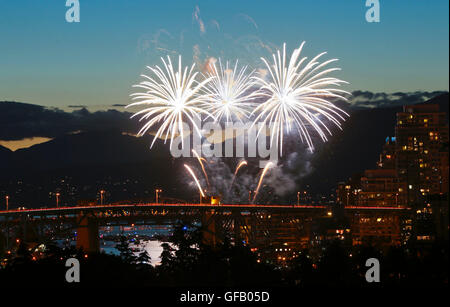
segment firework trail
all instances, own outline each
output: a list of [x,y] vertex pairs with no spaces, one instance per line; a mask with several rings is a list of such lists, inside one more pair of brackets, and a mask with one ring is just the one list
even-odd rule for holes
[[252,203],[254,203],[258,194],[261,184],[265,175],[268,170],[273,164],[272,162],[268,162],[264,168],[259,180],[257,187],[255,191],[255,194],[253,198]]
[[259,130],[258,135],[266,125],[274,125],[270,138],[271,146],[278,145],[282,156],[283,139],[285,127],[288,133],[295,126],[300,136],[302,142],[306,142],[310,151],[314,151],[314,147],[309,130],[310,126],[320,137],[323,141],[327,140],[326,133],[331,134],[329,129],[320,117],[322,116],[333,123],[339,128],[341,128],[339,120],[345,121],[343,115],[349,115],[326,99],[337,98],[347,100],[341,95],[349,93],[334,87],[348,83],[333,77],[324,77],[329,73],[340,70],[339,68],[324,68],[329,64],[338,60],[336,59],[327,60],[321,63],[317,60],[326,52],[321,53],[308,62],[306,57],[299,58],[304,45],[304,41],[298,49],[294,50],[287,67],[286,44],[283,45],[282,55],[278,49],[277,54],[273,54],[273,63],[269,63],[266,59],[262,58],[268,72],[268,79],[261,77],[254,77],[255,81],[260,87],[261,95],[269,98],[257,107],[251,114],[259,113],[254,120],[253,125],[260,121],[264,123]]
[[203,159],[206,163],[206,161],[205,159],[200,157],[197,152],[193,149],[192,150],[193,154],[195,155],[199,162],[199,164],[200,164],[206,180],[208,187],[209,190],[210,185],[208,176],[203,163],[202,161]]
[[236,178],[237,174],[239,170],[242,166],[247,165],[247,161],[244,160],[242,161],[238,164],[234,173],[233,178],[230,185],[229,190],[230,192],[233,185]]
[[235,176],[236,176],[239,170],[243,165],[247,165],[247,161],[244,160],[240,162],[236,168],[234,175]]
[[255,105],[251,101],[258,96],[258,92],[250,89],[255,85],[252,77],[254,70],[246,75],[247,65],[238,69],[238,60],[232,69],[227,61],[224,67],[219,58],[219,67],[214,63],[210,64],[210,71],[205,75],[212,80],[203,88],[208,95],[211,104],[208,110],[213,114],[218,122],[223,118],[228,122],[235,118],[242,122],[242,118],[247,118],[251,113],[250,109]]
[[199,119],[202,114],[213,117],[206,109],[210,106],[207,95],[201,94],[200,91],[210,80],[208,77],[201,82],[196,81],[197,72],[193,72],[194,64],[188,70],[188,67],[182,67],[181,56],[179,56],[178,65],[178,70],[174,69],[170,57],[167,57],[167,63],[162,57],[163,68],[156,66],[147,68],[154,74],[150,76],[141,75],[145,80],[134,86],[145,90],[145,92],[131,94],[133,100],[137,101],[126,106],[145,106],[145,108],[135,113],[132,117],[141,116],[140,121],[147,120],[138,133],[139,137],[143,135],[153,126],[161,122],[161,125],[157,131],[151,146],[152,147],[157,138],[164,138],[164,143],[171,136],[170,147],[174,137],[179,133],[183,140],[183,121],[186,120],[192,124],[194,130],[201,136],[201,132],[194,119]]
[[199,182],[194,173],[190,167],[188,165],[184,164],[185,167],[191,175],[196,183],[196,184],[198,188],[200,193],[201,193],[202,197],[206,197],[205,196],[204,192],[203,192]]

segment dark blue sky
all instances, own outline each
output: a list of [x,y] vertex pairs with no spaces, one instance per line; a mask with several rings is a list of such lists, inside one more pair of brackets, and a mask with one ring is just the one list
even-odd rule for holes
[[365,0],[316,0],[202,1],[81,0],[81,23],[69,23],[65,22],[65,0],[0,0],[0,100],[12,100],[59,107],[71,105],[103,106],[130,103],[129,95],[132,91],[131,85],[137,82],[146,65],[159,64],[159,56],[182,54],[185,64],[202,63],[210,56],[233,60],[237,58],[257,69],[261,65],[260,56],[266,57],[286,41],[289,51],[305,40],[304,55],[310,57],[327,50],[329,58],[340,58],[338,65],[343,69],[337,76],[351,83],[344,89],[380,92],[448,90],[449,76],[449,27],[449,0],[381,0],[381,23],[368,23],[365,19]]

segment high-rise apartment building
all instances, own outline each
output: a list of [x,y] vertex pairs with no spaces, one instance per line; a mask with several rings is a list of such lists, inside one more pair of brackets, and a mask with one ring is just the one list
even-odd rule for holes
[[448,126],[446,122],[445,113],[439,111],[439,105],[431,104],[422,104],[418,105],[404,106],[402,112],[397,113],[397,123],[395,129],[395,165],[400,179],[407,183],[408,191],[408,199],[410,204],[419,202],[424,196],[438,194],[442,194],[448,191],[448,176],[445,172],[448,168],[448,143],[449,139]]

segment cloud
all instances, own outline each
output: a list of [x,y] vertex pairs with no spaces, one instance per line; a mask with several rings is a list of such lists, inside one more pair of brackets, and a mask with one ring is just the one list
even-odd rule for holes
[[[130,120],[131,113],[124,110],[116,110],[112,109],[108,110],[92,112],[88,111],[83,105],[75,106],[73,112],[66,112],[57,108],[50,108],[37,105],[15,102],[5,102],[0,102],[0,140],[20,140],[25,138],[40,137],[53,138],[76,131],[101,131],[116,130],[122,132],[136,133],[139,129],[140,123],[136,120]],[[388,108],[414,104],[422,103],[434,97],[448,92],[435,91],[433,92],[417,92],[375,93],[367,91],[354,91],[350,97],[348,103],[342,102],[335,102],[341,104],[345,103],[344,109],[379,108]],[[198,67],[203,70],[216,60],[214,57],[210,57],[205,61],[200,63]],[[117,104],[112,107],[121,107],[125,105]],[[259,71],[263,75],[265,71]]]
[[82,107],[71,112],[66,112],[56,108],[48,108],[41,106],[23,103],[13,102],[0,102],[0,140],[20,140],[26,138],[40,137],[53,138],[76,131],[118,130],[128,132],[135,132],[138,128],[138,123],[129,119],[131,113],[114,110],[99,111],[90,113],[87,109]]
[[365,108],[391,107],[414,104],[421,103],[426,101],[441,94],[446,93],[442,91],[424,92],[419,91],[415,92],[405,92],[385,93],[383,92],[375,93],[367,91],[358,91],[352,91],[352,96],[348,97],[348,101],[352,107]]

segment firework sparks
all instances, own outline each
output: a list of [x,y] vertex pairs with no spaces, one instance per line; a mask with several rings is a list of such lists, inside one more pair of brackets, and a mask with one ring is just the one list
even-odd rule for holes
[[231,191],[231,189],[233,185],[236,178],[237,174],[239,170],[242,166],[247,165],[247,161],[244,160],[242,161],[238,164],[234,173],[233,178],[230,185],[229,191]]
[[256,189],[255,192],[252,203],[254,203],[258,194],[260,187],[264,177],[268,170],[273,164],[272,162],[268,162],[264,168],[261,175]]
[[197,72],[193,72],[194,64],[189,68],[187,67],[182,68],[181,57],[179,55],[178,70],[174,69],[170,57],[167,57],[167,63],[162,57],[163,68],[157,66],[148,68],[153,74],[152,76],[142,75],[145,80],[134,86],[145,90],[145,92],[131,94],[133,100],[139,100],[130,104],[126,107],[137,106],[145,106],[145,108],[135,113],[132,117],[141,116],[140,121],[144,120],[148,121],[143,126],[137,134],[140,136],[144,135],[150,128],[159,123],[162,123],[157,131],[151,146],[152,147],[157,138],[164,138],[164,143],[171,135],[170,146],[172,146],[173,137],[179,133],[183,139],[183,121],[186,120],[192,124],[194,130],[201,136],[200,130],[196,123],[196,119],[199,119],[202,114],[213,117],[206,109],[209,104],[207,95],[201,94],[201,89],[211,80],[208,77],[201,82],[196,81]]
[[254,103],[250,102],[258,95],[257,91],[251,89],[254,84],[252,77],[254,70],[246,75],[247,65],[239,69],[237,60],[232,70],[228,62],[223,66],[220,58],[218,69],[215,63],[210,64],[210,71],[206,75],[212,80],[205,87],[205,92],[208,93],[211,103],[210,112],[216,117],[217,122],[224,118],[229,121],[235,118],[242,122],[242,118],[247,118],[251,114],[250,110]]
[[202,160],[204,160],[206,163],[206,159],[200,157],[197,152],[193,149],[192,150],[193,154],[195,155],[199,162],[199,165],[200,163],[204,175],[209,189],[210,186],[209,179],[206,171]]
[[340,68],[324,68],[329,64],[338,60],[336,59],[327,60],[321,63],[317,60],[326,52],[321,53],[308,62],[306,57],[299,59],[304,42],[298,48],[294,50],[287,66],[286,45],[283,45],[282,55],[278,49],[277,54],[273,54],[273,63],[269,63],[266,59],[262,58],[268,72],[268,79],[261,77],[254,77],[255,81],[260,85],[262,95],[268,97],[266,101],[258,106],[251,114],[259,113],[254,120],[253,125],[260,121],[267,125],[274,125],[270,136],[271,146],[278,145],[282,155],[282,150],[284,130],[289,132],[294,125],[300,136],[302,142],[306,142],[311,152],[315,149],[310,134],[310,127],[320,136],[323,141],[327,141],[327,135],[332,133],[321,118],[321,115],[341,129],[340,120],[344,121],[346,113],[327,100],[331,98],[347,99],[341,95],[348,93],[335,87],[348,82],[332,77],[324,76]]
[[240,162],[236,168],[234,175],[235,176],[236,176],[239,170],[242,166],[247,165],[247,161],[244,160]]
[[205,197],[205,195],[197,178],[192,170],[188,165],[184,164],[185,168],[186,168],[193,178],[198,188],[200,193],[201,193],[202,197]]

